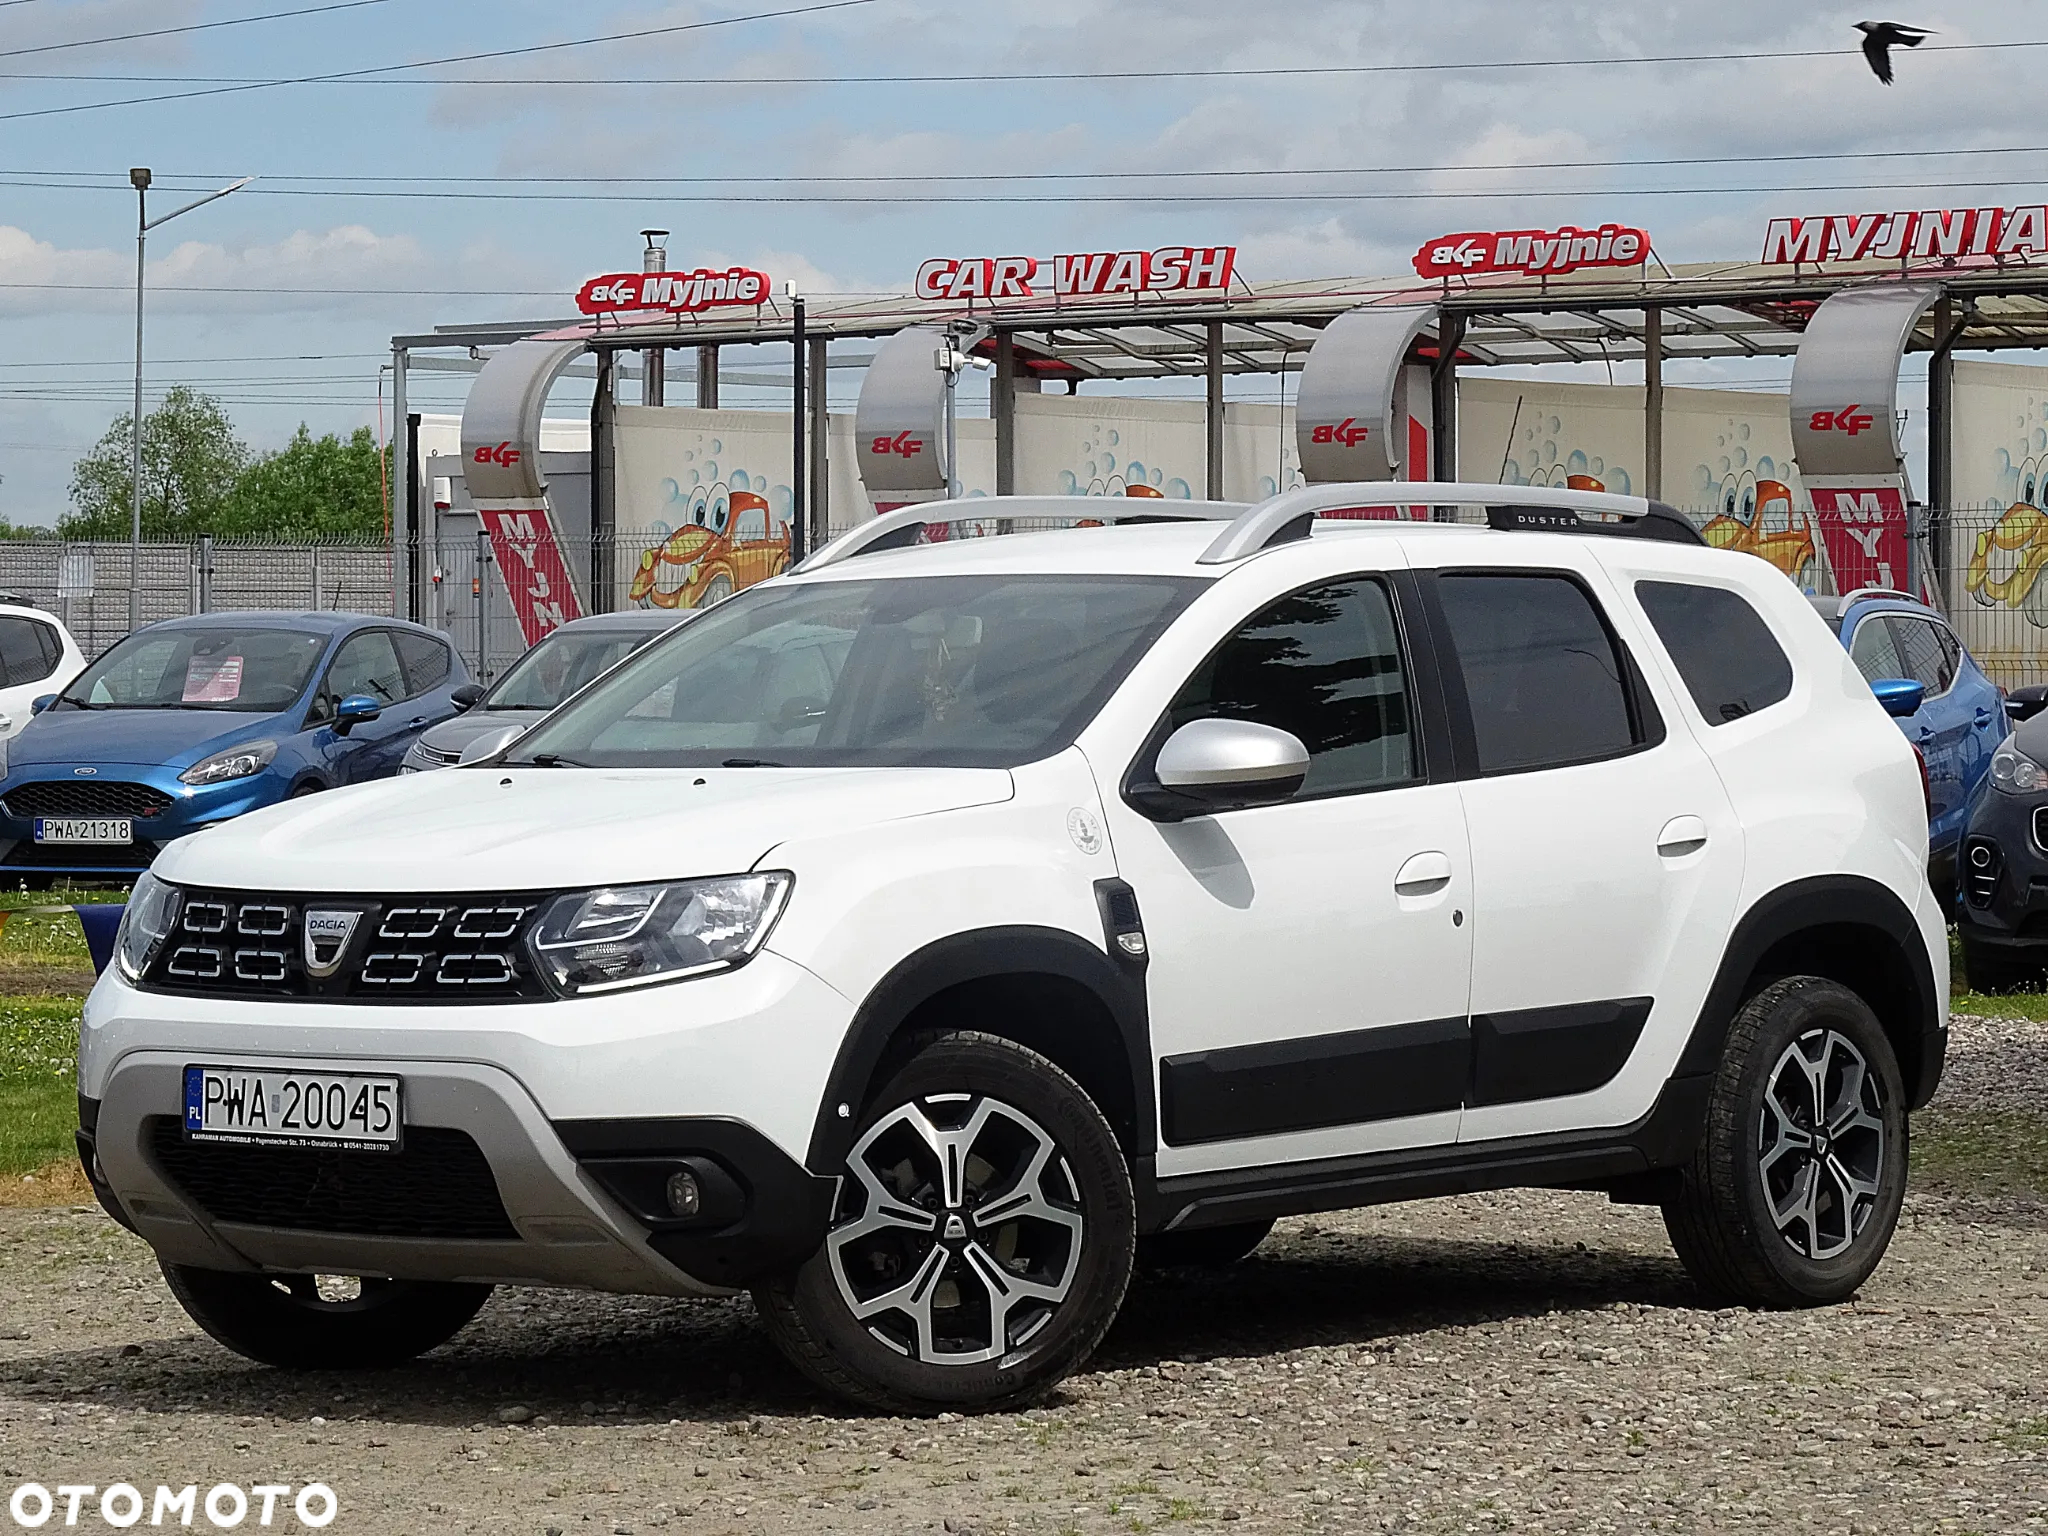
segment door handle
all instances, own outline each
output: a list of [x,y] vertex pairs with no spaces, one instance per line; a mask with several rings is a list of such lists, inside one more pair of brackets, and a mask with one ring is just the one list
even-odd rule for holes
[[1424,897],[1439,894],[1448,887],[1452,878],[1452,867],[1448,856],[1440,851],[1425,851],[1411,856],[1397,871],[1394,881],[1394,892],[1401,897]]
[[1656,847],[1660,856],[1669,859],[1681,858],[1700,851],[1708,843],[1708,830],[1703,820],[1695,815],[1681,815],[1668,821],[1658,835]]

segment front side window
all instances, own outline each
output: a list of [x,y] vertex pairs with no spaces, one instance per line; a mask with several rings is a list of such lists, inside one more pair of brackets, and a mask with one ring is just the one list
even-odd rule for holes
[[1618,646],[1587,592],[1563,574],[1443,574],[1437,584],[1452,646],[1469,702],[1480,773],[1489,774],[1559,766],[1617,756],[1644,742],[1631,701],[1631,688]]
[[1412,781],[1419,776],[1414,725],[1397,627],[1388,594],[1380,582],[1359,578],[1292,594],[1258,613],[1209,658],[1183,688],[1171,707],[1171,726],[1213,716],[1248,720],[1291,732],[1309,749],[1311,763],[1298,798],[1373,789]]
[[1923,684],[1929,698],[1945,693],[1955,680],[1955,660],[1942,642],[1942,633],[1933,622],[1894,614],[1887,619],[1906,670],[1902,675]]
[[408,696],[404,676],[389,631],[375,630],[352,635],[338,650],[313,706],[312,719],[322,720],[334,719],[341,701],[356,695],[370,696],[381,705],[394,703]]
[[1794,680],[1790,662],[1761,616],[1741,595],[1727,589],[1673,581],[1642,581],[1635,584],[1637,597],[1707,724],[1717,726],[1743,717],[1788,697]]
[[547,711],[647,642],[649,635],[634,632],[565,630],[556,632],[529,649],[480,701],[479,709]]
[[1205,583],[1181,578],[1011,575],[849,580],[756,588],[726,601],[641,652],[525,736],[511,762],[610,767],[784,766],[1018,766],[1065,748],[1090,720],[1128,669]]
[[142,631],[116,644],[62,691],[61,706],[94,709],[208,709],[229,712],[274,713],[290,707],[301,697],[327,644],[326,635],[279,628],[180,628]]

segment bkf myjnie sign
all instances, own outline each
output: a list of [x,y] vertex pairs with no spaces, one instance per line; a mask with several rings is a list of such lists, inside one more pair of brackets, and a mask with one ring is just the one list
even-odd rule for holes
[[1967,258],[2033,257],[2048,255],[2048,205],[2025,205],[2016,207],[1886,212],[1773,219],[1768,223],[1761,260],[1763,264],[1815,264],[1832,260],[1957,260]]
[[1457,233],[1438,237],[1424,244],[1413,256],[1414,270],[1425,279],[1505,273],[1535,276],[1557,275],[1585,268],[1634,266],[1645,260],[1650,248],[1649,236],[1640,228],[1605,223],[1592,231],[1568,225],[1552,230],[1519,230]]
[[588,280],[576,294],[579,312],[592,315],[630,311],[663,311],[688,314],[720,306],[754,306],[766,302],[771,292],[771,278],[757,270],[734,266],[719,273],[709,270],[640,272],[602,275]]
[[1194,297],[1223,297],[1228,293],[1234,273],[1236,247],[1163,247],[1158,249],[1057,255],[1043,262],[1029,255],[986,258],[936,258],[920,264],[913,287],[914,296],[922,300],[951,301],[1169,294]]

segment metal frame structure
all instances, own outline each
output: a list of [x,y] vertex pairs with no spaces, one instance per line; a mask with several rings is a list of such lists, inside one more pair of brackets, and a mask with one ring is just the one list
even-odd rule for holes
[[[821,517],[826,443],[822,380],[826,368],[866,363],[830,354],[838,343],[877,341],[910,326],[968,319],[991,327],[975,350],[992,359],[998,495],[1015,491],[1017,391],[1125,380],[1200,379],[1206,387],[1207,496],[1221,498],[1225,376],[1294,373],[1329,322],[1360,306],[1434,304],[1440,312],[1439,332],[1416,343],[1413,359],[1430,365],[1437,420],[1434,477],[1450,481],[1456,474],[1455,387],[1459,368],[1558,363],[1641,363],[1645,382],[1645,490],[1662,495],[1664,374],[1671,361],[1795,355],[1806,322],[1824,300],[1846,289],[1901,279],[1936,286],[1942,296],[1914,330],[1905,350],[1929,353],[1930,504],[1943,507],[1949,499],[1949,364],[1955,352],[2048,347],[2048,266],[1966,260],[1930,266],[1848,261],[1798,267],[1713,263],[1606,270],[1542,279],[1503,275],[1430,283],[1408,278],[1240,284],[1226,297],[1195,300],[1146,296],[943,304],[896,295],[812,299],[800,319],[779,295],[744,315],[730,310],[632,324],[583,317],[450,326],[393,338],[395,420],[406,420],[405,375],[416,354],[456,349],[472,354],[538,335],[579,340],[603,362],[631,352],[695,351],[699,404],[716,404],[721,347],[793,343],[791,380],[810,375],[810,402],[796,390],[796,429],[814,521]],[[403,506],[410,469],[401,434],[394,451],[395,506]],[[394,527],[394,586],[409,591],[403,542]],[[607,521],[610,507],[593,508],[593,525]]]

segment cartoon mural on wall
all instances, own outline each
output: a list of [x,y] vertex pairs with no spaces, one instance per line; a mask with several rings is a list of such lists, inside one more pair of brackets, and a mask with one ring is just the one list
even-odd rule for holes
[[2048,563],[2048,518],[2042,510],[2048,499],[2048,398],[2028,396],[2017,402],[2000,401],[2009,408],[2004,421],[2011,431],[2004,445],[1992,450],[1990,470],[1995,497],[1985,511],[1996,518],[1973,533],[1964,589],[1976,603],[1988,608],[2020,611],[2036,628],[2048,628],[2048,585],[2040,579]]
[[628,601],[643,607],[688,608],[707,606],[786,569],[790,559],[793,494],[788,484],[777,485],[743,468],[721,466],[724,442],[711,437],[703,453],[687,448],[679,475],[661,482],[665,499],[652,526],[662,542],[641,551],[627,593]]
[[1194,491],[1185,477],[1169,473],[1157,463],[1149,464],[1129,455],[1119,425],[1098,418],[1086,424],[1073,448],[1073,461],[1057,472],[1055,494],[1066,496],[1120,497],[1128,495],[1166,499],[1191,499]]

